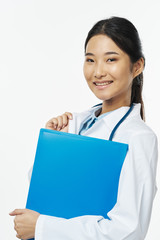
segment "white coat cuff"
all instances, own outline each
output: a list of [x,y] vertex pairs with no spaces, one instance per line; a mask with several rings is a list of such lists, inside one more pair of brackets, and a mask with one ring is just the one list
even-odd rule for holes
[[43,239],[44,224],[46,220],[46,218],[51,218],[52,222],[52,225],[54,220],[56,221],[54,222],[60,221],[58,220],[63,220],[65,219],[51,216],[43,215],[42,214],[38,217],[35,230],[35,240],[43,240],[44,238]]

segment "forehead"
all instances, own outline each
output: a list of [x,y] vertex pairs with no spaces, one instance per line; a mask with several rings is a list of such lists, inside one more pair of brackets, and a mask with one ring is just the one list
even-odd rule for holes
[[123,55],[126,53],[122,51],[116,44],[113,40],[106,35],[104,35],[100,34],[100,35],[93,36],[88,42],[86,48],[86,53],[92,53],[96,55],[103,54],[106,52],[116,52],[121,55]]

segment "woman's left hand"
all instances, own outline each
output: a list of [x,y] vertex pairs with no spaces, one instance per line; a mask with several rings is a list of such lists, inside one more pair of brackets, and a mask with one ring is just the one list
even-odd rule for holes
[[16,236],[17,238],[26,240],[27,239],[34,238],[35,234],[35,229],[37,220],[40,214],[37,212],[27,209],[15,209],[14,211],[10,213],[10,216],[15,216],[14,223],[14,229],[16,230],[17,234]]

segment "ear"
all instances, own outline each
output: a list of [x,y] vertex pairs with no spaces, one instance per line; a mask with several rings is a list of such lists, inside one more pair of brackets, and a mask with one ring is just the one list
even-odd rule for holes
[[137,77],[137,76],[143,72],[144,66],[144,59],[142,56],[135,64],[134,62],[133,71],[133,78]]

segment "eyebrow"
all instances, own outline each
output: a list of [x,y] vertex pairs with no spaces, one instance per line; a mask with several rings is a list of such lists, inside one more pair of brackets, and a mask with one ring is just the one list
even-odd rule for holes
[[[113,54],[120,55],[116,52],[110,51],[111,52],[107,52],[103,55],[109,55]],[[94,54],[92,53],[85,53],[85,56],[94,56]]]

